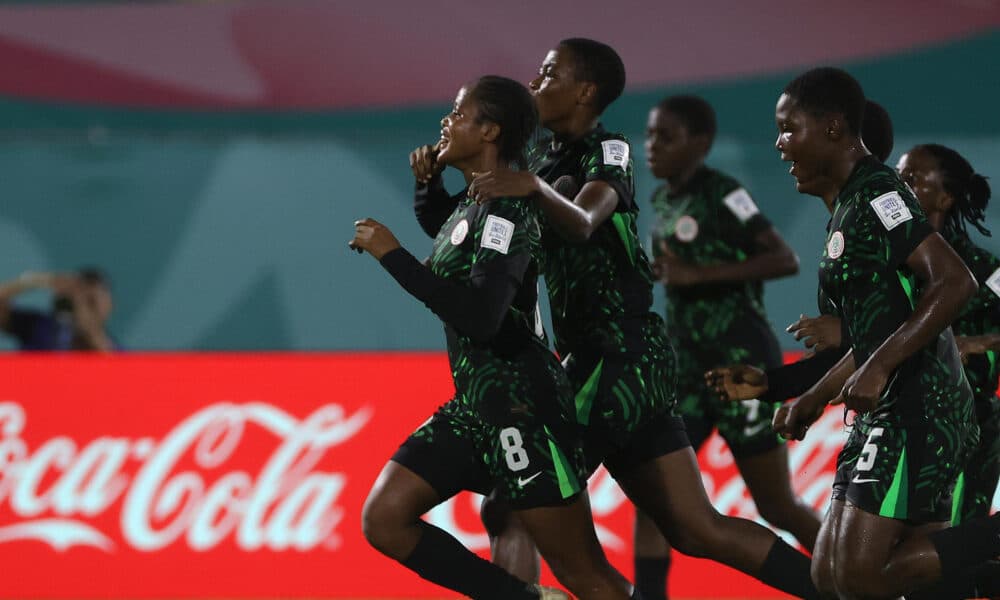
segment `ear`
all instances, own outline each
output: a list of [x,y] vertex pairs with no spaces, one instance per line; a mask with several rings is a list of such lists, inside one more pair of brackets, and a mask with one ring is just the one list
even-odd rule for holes
[[490,143],[495,142],[499,136],[501,130],[498,124],[491,122],[484,122],[481,128],[483,140]]
[[833,141],[839,141],[846,133],[846,123],[840,115],[828,118],[827,122],[826,133],[827,137]]
[[598,89],[596,84],[592,82],[578,82],[578,86],[577,104],[594,104]]
[[940,211],[947,214],[950,210],[954,203],[954,199],[950,193],[946,192],[942,192],[936,199],[935,203]]
[[712,142],[708,134],[699,134],[691,137],[691,142],[694,149],[703,157],[707,156],[711,148]]

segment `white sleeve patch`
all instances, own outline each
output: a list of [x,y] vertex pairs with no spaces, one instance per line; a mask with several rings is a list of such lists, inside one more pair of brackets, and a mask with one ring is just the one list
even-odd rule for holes
[[886,229],[891,230],[900,224],[913,219],[912,215],[900,196],[897,192],[890,192],[878,197],[869,203]]
[[626,171],[629,159],[629,144],[621,140],[610,139],[606,140],[601,143],[605,165],[619,166]]
[[488,215],[486,220],[481,242],[481,247],[495,250],[503,254],[507,254],[514,233],[515,225],[510,221],[494,215]]
[[748,192],[743,188],[738,188],[724,197],[723,201],[742,224],[755,215],[759,214],[759,209],[752,199]]
[[995,294],[1000,298],[1000,267],[989,276],[985,282],[987,287]]

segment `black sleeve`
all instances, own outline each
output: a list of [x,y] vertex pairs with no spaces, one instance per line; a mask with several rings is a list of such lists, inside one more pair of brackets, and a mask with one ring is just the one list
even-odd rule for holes
[[846,353],[846,346],[836,349],[826,350],[806,359],[790,364],[767,370],[768,391],[759,399],[770,402],[783,402],[788,399],[800,396],[822,378]]
[[380,263],[409,293],[421,301],[444,321],[460,333],[480,342],[487,341],[498,333],[530,261],[530,257],[526,255],[514,255],[501,260],[490,261],[482,268],[474,267],[469,286],[463,285],[436,275],[405,249],[399,248],[384,255]]
[[33,310],[13,308],[9,310],[8,322],[6,327],[6,331],[23,343],[31,338],[34,330],[38,326],[39,322],[47,318],[47,315]]
[[417,183],[414,195],[414,209],[417,221],[423,230],[432,238],[436,237],[441,228],[454,210],[460,197],[450,197],[445,189],[442,176],[437,175],[427,184]]

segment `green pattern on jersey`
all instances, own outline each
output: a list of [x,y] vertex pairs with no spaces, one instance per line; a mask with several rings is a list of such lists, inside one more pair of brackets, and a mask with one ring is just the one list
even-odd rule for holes
[[[859,161],[836,201],[820,266],[819,280],[825,294],[839,309],[846,324],[856,363],[860,366],[913,312],[910,296],[915,288],[914,277],[904,263],[914,249],[933,232],[913,194],[892,169],[869,157]],[[874,412],[861,418],[891,415],[903,425],[965,424],[972,422],[971,394],[949,331],[945,330],[939,337],[906,360],[893,374]]]
[[[964,232],[948,227],[941,233],[973,274],[980,288],[952,326],[955,336],[976,336],[1000,332],[1000,295],[993,288],[1000,290],[1000,281],[991,284],[987,282],[994,274],[1000,280],[1000,259],[974,244]],[[965,370],[977,402],[989,402],[994,399],[1000,375],[997,371],[994,352],[970,356],[966,365]]]
[[[575,410],[571,388],[561,365],[535,331],[537,275],[540,251],[540,229],[536,213],[526,199],[496,199],[483,207],[467,199],[458,204],[435,238],[429,264],[434,273],[447,279],[469,282],[476,270],[490,269],[492,261],[529,256],[529,265],[499,333],[488,342],[477,342],[447,325],[448,353],[456,390],[455,398],[443,406],[440,412],[453,417],[452,423],[464,424],[454,434],[472,438],[487,467],[508,498],[516,500],[532,491],[518,483],[510,458],[518,455],[517,445],[511,446],[510,431],[515,430],[519,437],[544,430],[544,435],[532,435],[515,443],[531,444],[535,455],[552,457],[544,471],[550,480],[556,481],[565,499],[581,490],[575,474],[585,470],[582,448],[575,439]],[[433,428],[423,426],[413,436],[426,438],[433,435]]]
[[[652,302],[652,276],[648,259],[642,248],[636,226],[638,210],[634,202],[633,166],[630,158],[622,165],[613,157],[606,157],[604,143],[629,146],[624,136],[607,132],[599,126],[582,138],[558,147],[553,147],[551,138],[544,140],[530,151],[529,162],[532,170],[550,184],[565,176],[572,178],[577,189],[592,181],[604,181],[618,191],[619,203],[613,216],[598,228],[587,243],[572,243],[565,240],[543,221],[544,273],[550,298],[555,344],[560,355],[584,354],[595,358],[617,356],[665,355],[669,350],[661,319],[649,312]],[[585,380],[574,382],[578,388]]]
[[[662,254],[661,243],[666,243],[674,254],[687,263],[698,265],[740,262],[755,252],[755,235],[770,227],[770,222],[760,213],[738,213],[725,202],[725,198],[749,197],[737,180],[716,170],[702,166],[683,189],[671,193],[664,185],[654,192],[651,202],[657,217],[653,227],[652,236],[654,258]],[[667,323],[672,341],[682,338],[695,345],[712,345],[734,328],[750,320],[767,323],[760,280],[738,283],[666,288]]]

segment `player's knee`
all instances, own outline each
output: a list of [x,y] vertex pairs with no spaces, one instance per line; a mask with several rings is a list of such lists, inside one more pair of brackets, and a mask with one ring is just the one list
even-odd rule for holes
[[881,598],[886,596],[885,584],[886,580],[881,566],[868,564],[857,560],[850,559],[838,561],[834,566],[834,583],[839,597],[860,600]]
[[396,519],[396,513],[392,508],[392,504],[379,495],[369,495],[365,502],[362,512],[362,533],[370,545],[384,554],[394,556],[393,532]]
[[823,597],[837,598],[837,589],[832,566],[828,560],[818,555],[814,555],[811,562],[810,571],[812,582]]

